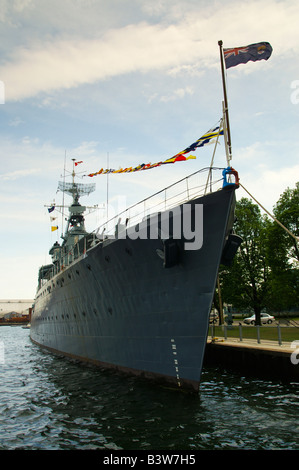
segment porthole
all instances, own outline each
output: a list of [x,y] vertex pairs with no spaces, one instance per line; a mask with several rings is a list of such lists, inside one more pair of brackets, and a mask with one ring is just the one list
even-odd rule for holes
[[126,248],[125,250],[128,255],[132,256],[132,252],[130,248]]

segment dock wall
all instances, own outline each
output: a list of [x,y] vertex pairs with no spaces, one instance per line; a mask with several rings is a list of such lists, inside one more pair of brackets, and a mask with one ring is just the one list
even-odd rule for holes
[[263,378],[278,379],[287,382],[299,382],[299,341],[296,349],[290,347],[282,347],[271,345],[266,346],[241,342],[215,341],[210,340],[207,344],[204,361],[204,366],[218,366],[241,373],[243,375],[249,375]]

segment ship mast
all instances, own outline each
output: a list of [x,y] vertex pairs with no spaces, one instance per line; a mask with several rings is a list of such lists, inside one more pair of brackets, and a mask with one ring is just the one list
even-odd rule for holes
[[72,183],[74,187],[75,184],[75,160],[76,159],[72,158],[73,163],[72,178]]
[[[222,77],[223,93],[224,97],[223,106],[223,126],[225,146],[227,163],[228,167],[231,167],[230,163],[232,158],[232,154],[231,139],[229,118],[227,94],[226,85],[225,70],[223,48],[223,41],[219,40],[218,42],[220,54],[221,72]],[[218,271],[217,280],[218,297],[219,305],[219,323],[221,326],[224,322],[223,306],[221,294],[221,289],[219,277],[219,273]]]
[[[59,181],[58,184],[58,189],[62,190],[64,194],[65,193],[69,194],[73,199],[72,203],[69,209],[70,214],[68,219],[68,223],[65,235],[63,238],[66,240],[68,235],[76,235],[82,236],[85,232],[84,221],[84,217],[83,215],[87,207],[81,205],[79,202],[80,196],[88,195],[95,190],[95,184],[80,184],[75,182],[75,160],[77,159],[72,158],[73,166],[71,175],[72,177],[72,182],[68,183]],[[71,230],[68,229],[72,226]]]
[[209,173],[207,178],[205,190],[205,195],[208,188],[209,180],[211,184],[212,165],[213,167],[215,153],[217,146],[221,128],[223,129],[225,148],[227,164],[227,167],[231,167],[232,154],[230,129],[228,107],[228,103],[226,85],[225,70],[225,66],[223,50],[222,46],[223,44],[222,40],[219,40],[218,43],[220,51],[220,56],[221,70],[223,89],[224,101],[222,102],[223,112],[223,116],[220,121],[219,130],[215,144],[213,155],[211,161]]

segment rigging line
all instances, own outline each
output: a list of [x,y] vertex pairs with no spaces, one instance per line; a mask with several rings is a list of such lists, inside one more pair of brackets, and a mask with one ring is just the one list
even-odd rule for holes
[[272,219],[285,230],[288,234],[294,238],[297,243],[298,243],[299,237],[298,237],[287,229],[284,225],[269,212],[266,208],[262,206],[262,204],[258,202],[244,186],[240,183],[239,184],[249,195]]

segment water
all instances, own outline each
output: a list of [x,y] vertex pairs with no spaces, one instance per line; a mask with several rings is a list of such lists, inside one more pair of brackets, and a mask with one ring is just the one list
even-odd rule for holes
[[203,372],[200,394],[195,396],[159,387],[139,378],[127,378],[114,373],[80,365],[44,352],[30,341],[29,331],[20,327],[0,326],[0,345],[4,346],[4,356],[0,357],[0,450],[63,450],[67,449],[146,450],[240,450],[294,450],[299,448],[298,425],[299,412],[298,399],[298,384],[282,384],[277,381],[265,381],[245,377],[215,368],[206,368]]

